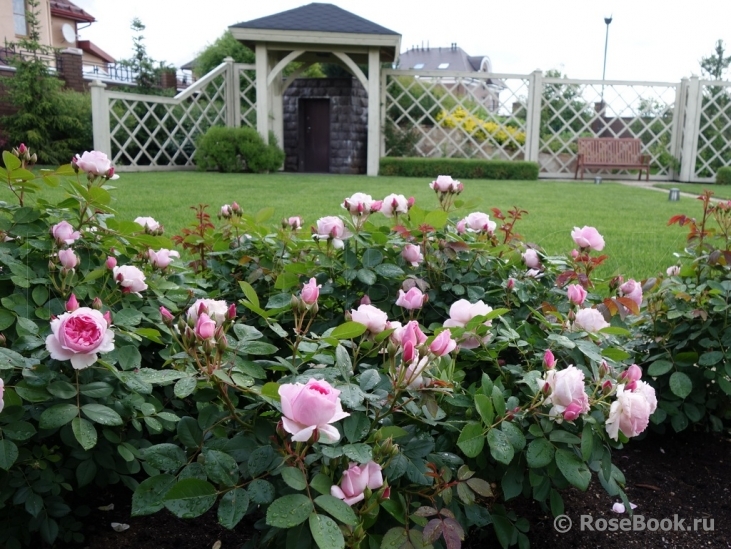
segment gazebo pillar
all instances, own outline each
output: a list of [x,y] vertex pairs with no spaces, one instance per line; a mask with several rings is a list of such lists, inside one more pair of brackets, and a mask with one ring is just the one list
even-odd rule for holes
[[367,143],[367,176],[377,176],[379,169],[381,136],[380,109],[380,59],[379,48],[374,47],[370,47],[368,51],[368,86],[367,90],[368,98],[368,120]]
[[255,48],[256,84],[257,124],[257,130],[264,139],[268,141],[270,100],[269,86],[267,82],[267,78],[269,71],[268,49],[265,43],[256,43]]

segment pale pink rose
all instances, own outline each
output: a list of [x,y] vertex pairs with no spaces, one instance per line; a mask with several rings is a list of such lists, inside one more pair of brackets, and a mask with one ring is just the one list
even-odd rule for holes
[[577,284],[572,284],[567,287],[567,296],[569,301],[574,304],[581,306],[585,300],[587,296],[587,292],[581,285]]
[[148,253],[149,259],[153,267],[161,269],[168,267],[174,258],[180,258],[180,253],[174,250],[161,249],[156,252],[149,248]]
[[106,175],[112,167],[111,161],[106,154],[100,151],[85,151],[81,156],[76,158],[75,162],[79,169],[87,173],[95,175]]
[[431,183],[430,186],[435,192],[448,193],[448,192],[455,193],[462,190],[462,185],[459,181],[453,180],[451,176],[447,175],[439,175],[436,180]]
[[114,256],[110,256],[106,258],[105,264],[108,269],[113,270],[117,265],[117,260]]
[[522,255],[523,260],[526,266],[530,269],[541,269],[541,264],[540,259],[535,249],[529,248]]
[[3,401],[4,395],[4,382],[2,378],[0,378],[0,411],[1,413],[4,407],[4,399]]
[[602,329],[610,326],[609,322],[606,322],[602,314],[598,310],[589,308],[579,309],[575,315],[574,328],[580,329],[591,333],[595,333]]
[[538,279],[543,277],[545,273],[542,273],[540,270],[536,269],[529,269],[526,273],[526,277]]
[[642,305],[643,295],[641,284],[637,282],[633,279],[629,279],[629,280],[620,286],[619,291],[621,296],[626,297],[630,299],[637,304],[638,308]]
[[548,371],[556,367],[557,361],[554,356],[554,355],[550,349],[547,349],[544,354],[543,361],[545,367]]
[[571,233],[572,238],[577,245],[582,248],[591,248],[597,251],[601,251],[605,245],[604,239],[594,227],[585,226],[580,229],[576,226]]
[[219,213],[219,217],[221,217],[227,219],[231,217],[232,217],[233,213],[231,206],[228,204],[224,204],[220,209]]
[[351,215],[358,216],[370,214],[372,205],[376,202],[370,195],[363,193],[357,192],[350,197],[345,199],[342,205],[342,207],[349,211]]
[[457,342],[451,338],[451,332],[448,330],[444,330],[437,335],[429,346],[429,350],[436,356],[441,357],[453,351],[457,347]]
[[680,267],[676,265],[677,266],[672,266],[667,268],[666,273],[669,276],[678,276],[680,273]]
[[353,462],[349,463],[349,468],[344,472],[341,481],[340,486],[334,485],[331,488],[331,495],[342,500],[350,506],[363,500],[365,496],[364,493],[366,488],[373,490],[380,488],[384,483],[380,465],[372,461],[360,466]]
[[393,322],[389,323],[388,328],[395,328],[391,336],[391,340],[404,347],[408,342],[415,346],[422,345],[427,340],[427,336],[422,331],[417,321],[413,320],[408,322],[405,326],[401,327],[399,322]]
[[147,289],[147,285],[145,282],[145,275],[141,270],[133,266],[116,266],[113,270],[113,274],[114,278],[122,288],[122,291],[126,293],[137,293]]
[[[404,350],[403,363],[399,368],[400,372],[403,371],[403,381],[409,389],[418,389],[424,387],[427,383],[428,378],[424,378],[424,372],[429,364],[429,356],[420,357],[410,344]],[[404,371],[402,366],[407,363],[408,365]]]
[[357,322],[366,326],[369,332],[373,334],[377,334],[385,330],[388,320],[387,314],[383,311],[372,305],[361,305],[355,310],[351,310],[351,315],[352,321]]
[[51,233],[55,240],[58,246],[66,245],[70,245],[78,239],[79,239],[81,235],[79,231],[74,231],[73,226],[64,220],[56,224],[51,227]]
[[303,225],[303,221],[302,217],[298,216],[292,216],[287,219],[287,225],[288,225],[290,229],[295,231],[300,229]]
[[643,381],[637,381],[635,390],[627,390],[624,385],[618,385],[616,392],[617,399],[611,405],[609,415],[605,423],[605,428],[610,438],[617,441],[619,430],[628,438],[639,435],[645,430],[649,422],[649,417],[657,409],[657,402],[654,389]]
[[160,224],[156,220],[151,217],[136,217],[134,222],[142,226],[148,231],[152,232],[156,231],[160,228]]
[[200,314],[205,313],[219,325],[229,319],[229,307],[226,301],[221,300],[203,299],[197,299],[187,311],[186,316],[189,324],[193,326],[196,324]]
[[59,250],[58,254],[59,260],[62,266],[66,269],[70,270],[75,268],[79,264],[79,259],[76,255],[72,249],[68,248],[67,249]]
[[322,443],[335,443],[341,438],[337,429],[331,424],[351,415],[343,411],[339,397],[340,391],[334,388],[326,381],[312,378],[304,385],[298,383],[281,385],[278,391],[281,398],[282,418],[283,428],[292,435],[292,442],[304,442],[309,441],[316,429],[319,436],[318,441]]
[[[470,320],[476,316],[480,316],[488,314],[492,311],[492,307],[485,304],[481,300],[474,304],[464,299],[454,302],[450,308],[450,318],[444,322],[444,327],[459,327],[464,328]],[[460,347],[467,349],[473,349],[488,341],[490,336],[488,335],[482,339],[482,343],[478,338],[469,336],[464,337],[459,343]],[[489,327],[492,323],[489,319],[483,324]]]
[[95,363],[98,358],[97,353],[106,353],[114,350],[114,333],[108,329],[108,323],[99,311],[86,307],[81,307],[72,312],[64,313],[51,321],[52,333],[46,339],[46,347],[53,359],[60,360],[70,360],[74,369],[83,369]]
[[575,419],[578,415],[589,411],[589,400],[584,388],[584,373],[575,366],[571,365],[562,370],[551,369],[546,374],[545,380],[538,380],[539,387],[542,391],[551,390],[543,403],[552,407],[548,415],[553,418],[562,417],[571,403],[576,404],[568,413]]
[[408,201],[404,195],[396,194],[390,194],[384,198],[382,202],[381,213],[389,218],[393,217],[394,215],[407,214],[409,209]]
[[422,263],[424,259],[420,246],[411,244],[406,244],[402,251],[402,256],[406,262],[410,263],[411,265],[415,267]]
[[195,334],[198,339],[203,340],[211,339],[214,336],[216,328],[216,322],[209,317],[207,313],[201,313],[198,317],[195,327]]
[[317,226],[315,238],[321,240],[332,241],[332,244],[335,249],[340,249],[344,247],[343,239],[347,238],[352,235],[345,227],[343,220],[338,217],[332,216],[326,216],[317,220]]
[[302,300],[305,304],[310,306],[315,304],[318,300],[319,296],[319,289],[322,285],[318,285],[316,280],[313,276],[308,282],[303,285],[301,292],[301,296]]
[[463,219],[456,224],[456,230],[459,235],[464,234],[466,231],[466,221],[467,220]]
[[491,235],[493,234],[496,228],[496,222],[490,220],[489,215],[482,212],[473,212],[464,218],[465,228],[474,232],[484,232]]
[[398,297],[395,304],[408,310],[420,309],[427,300],[427,296],[420,291],[417,287],[413,287],[406,292],[400,289],[399,292]]

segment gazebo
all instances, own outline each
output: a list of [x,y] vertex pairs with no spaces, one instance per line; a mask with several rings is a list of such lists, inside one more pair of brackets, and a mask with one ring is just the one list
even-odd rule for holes
[[[336,63],[342,65],[356,77],[367,93],[367,175],[377,175],[382,142],[380,112],[381,93],[380,70],[382,63],[395,63],[400,49],[401,35],[331,4],[314,3],[265,17],[229,26],[234,37],[255,51],[257,107],[257,129],[264,138],[272,131],[281,145],[284,139],[283,93],[306,68],[315,63]],[[316,125],[322,106],[306,117],[300,116],[299,121],[307,126],[299,132],[309,141],[308,150],[317,151],[330,145],[317,140],[329,139],[330,132],[319,131]],[[302,62],[300,68],[285,79],[281,71],[292,61]],[[367,74],[362,70],[361,66],[367,67]]]

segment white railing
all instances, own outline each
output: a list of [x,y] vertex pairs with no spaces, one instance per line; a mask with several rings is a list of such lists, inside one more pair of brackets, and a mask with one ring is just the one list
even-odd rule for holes
[[[108,91],[101,82],[95,82],[91,85],[95,148],[108,154],[118,171],[176,170],[193,168],[197,138],[212,126],[219,125],[229,126],[252,125],[251,104],[255,104],[255,82],[250,78],[243,78],[243,90],[239,92],[239,76],[247,74],[254,69],[253,65],[236,64],[229,58],[216,68],[174,97],[166,97]],[[245,94],[247,102],[242,110],[240,103]],[[252,121],[255,128],[255,116]]]

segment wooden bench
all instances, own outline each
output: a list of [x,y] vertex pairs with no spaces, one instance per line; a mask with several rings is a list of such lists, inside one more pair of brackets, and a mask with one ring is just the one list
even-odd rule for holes
[[642,172],[646,171],[646,180],[649,180],[650,156],[641,153],[642,144],[640,139],[630,138],[578,138],[578,156],[575,174],[575,180],[580,173],[582,180],[584,176],[584,169],[639,169],[638,180],[642,178]]

